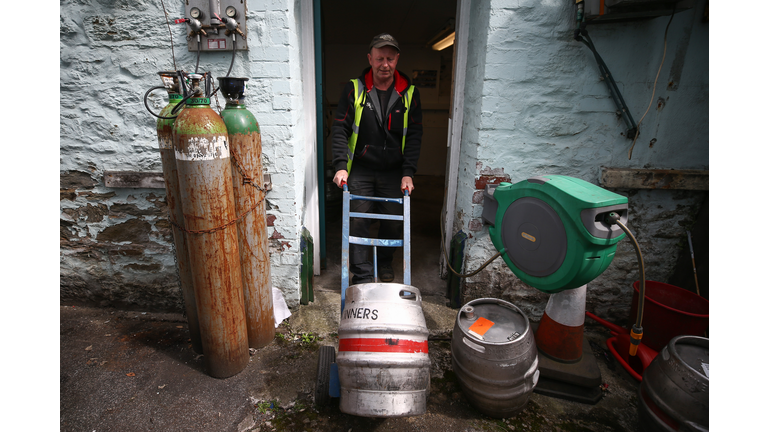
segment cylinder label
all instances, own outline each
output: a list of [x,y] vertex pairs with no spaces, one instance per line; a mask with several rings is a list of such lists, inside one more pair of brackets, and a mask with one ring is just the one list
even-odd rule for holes
[[177,160],[194,161],[199,161],[223,159],[230,157],[229,147],[226,135],[219,135],[215,136],[191,136],[186,139],[186,146],[180,151],[177,147],[175,154]]
[[483,317],[479,317],[472,326],[469,327],[469,332],[475,336],[481,338],[479,339],[484,339],[485,334],[491,327],[495,325],[495,323]]
[[163,135],[158,135],[158,137],[159,149],[164,150],[168,150],[173,149],[173,144],[171,135],[165,134]]
[[164,76],[160,76],[165,88],[173,90],[174,88],[174,81],[173,77]]

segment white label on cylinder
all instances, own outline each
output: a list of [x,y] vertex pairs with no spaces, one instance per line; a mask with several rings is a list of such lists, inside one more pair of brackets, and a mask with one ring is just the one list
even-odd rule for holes
[[231,157],[226,136],[222,135],[212,137],[200,136],[193,136],[188,138],[185,150],[182,152],[176,149],[175,154],[177,160],[194,161],[199,161],[223,159]]
[[160,135],[162,136],[158,136],[159,149],[164,150],[168,150],[173,149],[173,145],[171,137],[168,135]]
[[168,77],[162,76],[161,78],[165,88],[168,89],[174,89],[174,81],[172,77]]

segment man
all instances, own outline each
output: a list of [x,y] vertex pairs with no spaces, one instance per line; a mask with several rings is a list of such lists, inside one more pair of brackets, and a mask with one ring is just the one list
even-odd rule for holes
[[[370,67],[365,69],[360,77],[347,83],[341,95],[332,129],[333,166],[337,170],[333,181],[340,188],[345,181],[353,195],[400,198],[406,189],[410,195],[414,188],[413,179],[419,157],[423,127],[419,93],[406,75],[396,69],[400,53],[398,43],[391,35],[384,33],[374,37],[369,46],[368,60]],[[368,257],[368,246],[350,245],[350,270],[353,284],[373,282],[373,266]],[[350,212],[370,212],[375,209],[378,213],[393,214],[402,214],[402,206],[396,203],[385,203],[356,200],[351,202]],[[395,248],[378,248],[378,273],[380,281],[389,282],[394,280],[392,261]],[[402,239],[402,222],[381,220],[378,237],[384,239]],[[352,218],[350,222],[350,236],[369,237],[370,219]]]

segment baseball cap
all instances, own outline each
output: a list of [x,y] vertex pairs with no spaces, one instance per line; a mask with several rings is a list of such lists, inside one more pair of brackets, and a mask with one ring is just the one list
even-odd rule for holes
[[399,53],[399,49],[398,42],[390,34],[386,33],[382,33],[374,37],[369,46],[369,50],[373,48],[381,48],[385,46],[391,46],[395,48]]

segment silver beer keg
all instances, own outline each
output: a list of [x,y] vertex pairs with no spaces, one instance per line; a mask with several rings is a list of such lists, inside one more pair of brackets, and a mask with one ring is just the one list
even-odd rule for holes
[[499,299],[483,298],[468,302],[458,313],[453,332],[451,349],[453,369],[466,396],[479,411],[491,417],[501,418],[513,416],[524,409],[539,378],[537,350],[533,333],[528,319],[522,311],[511,303]]
[[398,417],[425,414],[430,381],[428,349],[428,331],[422,310],[420,290],[408,285],[385,283],[369,283],[350,286],[347,290],[345,306],[341,316],[339,331],[339,348],[336,360],[341,390],[340,397],[340,410],[345,413],[367,417]]

